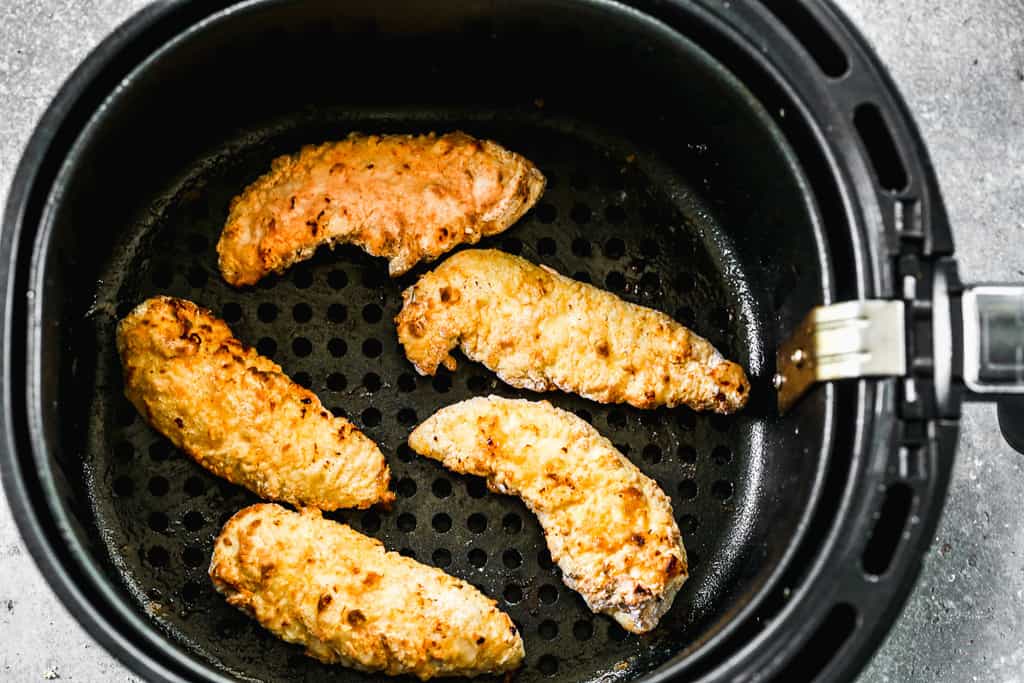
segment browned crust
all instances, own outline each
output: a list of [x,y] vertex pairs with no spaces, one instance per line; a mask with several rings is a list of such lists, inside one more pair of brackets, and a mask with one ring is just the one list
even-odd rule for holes
[[275,158],[269,172],[255,181],[232,201],[227,221],[217,247],[221,272],[226,281],[236,286],[253,284],[271,272],[281,272],[295,262],[309,258],[321,244],[354,243],[373,255],[389,258],[392,277],[402,274],[422,260],[432,260],[462,243],[477,243],[481,238],[507,229],[537,201],[545,186],[544,176],[531,162],[493,142],[456,132],[443,135],[351,135],[345,140],[304,147],[298,153]]
[[236,339],[223,321],[190,301],[168,297],[154,297],[142,303],[118,325],[117,343],[124,373],[125,394],[147,421],[206,469],[265,498],[330,510],[347,507],[363,508],[393,500],[388,466],[378,447],[347,420],[327,412],[316,395],[290,380],[279,366]]

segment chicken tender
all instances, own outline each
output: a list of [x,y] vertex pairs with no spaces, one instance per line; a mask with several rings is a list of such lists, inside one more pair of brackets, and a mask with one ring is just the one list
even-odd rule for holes
[[438,676],[468,676],[509,671],[521,665],[525,647],[514,623],[494,602],[466,582],[393,552],[387,552],[380,542],[341,524],[322,518],[320,512],[309,508],[298,514],[274,504],[258,504],[239,511],[225,525],[216,541],[209,573],[214,585],[232,605],[243,610],[284,641],[304,645],[307,655],[326,663],[338,663],[367,672],[382,672],[388,675],[413,674],[424,680]]
[[290,380],[278,365],[236,340],[227,325],[208,311],[187,300],[156,296],[142,303],[118,324],[117,343],[124,374],[125,394],[147,421],[206,469],[265,498],[329,510],[391,502],[395,496],[389,489],[390,472],[383,455],[375,444],[346,419],[331,415],[314,394]]
[[231,204],[228,219],[217,247],[223,279],[235,286],[252,284],[271,272],[280,272],[294,263],[309,258],[320,244],[353,243],[375,256],[388,257],[391,276],[403,274],[421,260],[432,260],[462,243],[477,243],[482,237],[502,232],[519,219],[537,201],[545,186],[545,178],[531,162],[497,144],[457,132],[439,136],[386,135],[382,136],[353,134],[343,141],[304,147],[299,153],[274,159],[270,172],[253,182]]
[[482,363],[511,386],[540,392],[558,389],[604,403],[627,403],[639,408],[686,405],[694,409],[731,413],[745,406],[750,386],[742,367],[727,360],[706,340],[661,312],[623,301],[611,293],[561,275],[548,268],[496,250],[467,250],[452,256],[403,293],[404,306],[395,320],[406,355],[421,374],[433,375],[441,363],[454,371],[456,362],[449,352],[458,345],[468,358]]
[[409,446],[419,454],[440,461],[452,471],[485,477],[490,490],[520,496],[540,520],[552,558],[562,570],[564,582],[581,595],[591,610],[609,615],[628,631],[641,634],[654,628],[687,578],[686,554],[667,494],[585,421],[544,401],[536,402],[492,396],[474,398],[441,409],[417,428],[408,439]]

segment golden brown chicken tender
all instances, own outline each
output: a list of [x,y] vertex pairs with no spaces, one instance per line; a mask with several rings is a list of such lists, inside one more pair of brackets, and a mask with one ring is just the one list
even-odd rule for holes
[[451,470],[485,477],[491,490],[520,496],[541,522],[552,558],[562,570],[565,583],[582,596],[591,610],[611,615],[625,630],[641,634],[654,628],[687,578],[686,554],[668,496],[584,420],[545,401],[536,402],[491,396],[474,398],[441,409],[417,428],[409,438],[409,446],[419,454],[438,460]]
[[151,425],[208,470],[265,498],[330,510],[349,507],[363,508],[395,499],[389,488],[390,471],[378,446],[346,419],[329,414],[315,394],[291,381],[275,363],[242,344],[223,321],[189,301],[168,297],[155,297],[145,301],[118,324],[117,343],[124,373],[126,396]]
[[421,374],[433,375],[440,363],[453,370],[456,362],[449,352],[458,345],[469,359],[479,361],[512,386],[540,392],[558,389],[604,403],[628,403],[639,408],[686,405],[694,409],[731,413],[745,406],[750,386],[742,367],[723,358],[709,342],[661,312],[624,301],[608,292],[561,275],[548,268],[496,250],[467,250],[454,255],[403,293],[404,306],[395,320],[406,355]]
[[304,147],[299,153],[274,159],[270,172],[253,182],[233,201],[218,247],[221,273],[227,282],[236,286],[251,284],[308,257],[322,244],[354,243],[373,255],[388,257],[391,276],[401,275],[421,260],[433,260],[461,243],[477,243],[482,237],[501,232],[518,220],[537,200],[544,188],[545,178],[531,162],[497,144],[457,132],[441,136],[371,135],[354,134],[342,141]]
[[308,509],[299,514],[269,503],[244,508],[229,520],[217,538],[209,573],[216,587],[231,604],[247,612],[278,637],[305,646],[308,655],[326,663],[340,663],[360,670],[391,675],[412,674],[424,680],[437,676],[468,676],[509,671],[519,666],[524,657],[524,645],[512,620],[496,607],[496,603],[465,582],[393,552],[386,552],[382,544],[343,525],[323,518],[318,511]]

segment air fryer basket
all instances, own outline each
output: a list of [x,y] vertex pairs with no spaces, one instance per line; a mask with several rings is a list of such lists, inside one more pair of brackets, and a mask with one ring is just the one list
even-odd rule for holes
[[[948,471],[952,421],[925,436],[894,421],[895,379],[818,387],[784,419],[777,414],[771,381],[777,344],[815,304],[887,293],[893,280],[871,229],[874,188],[864,184],[865,162],[839,169],[787,82],[741,49],[740,34],[699,3],[633,8],[605,2],[458,2],[425,9],[417,3],[249,2],[218,12],[215,4],[179,2],[145,12],[90,60],[54,106],[61,122],[12,197],[37,195],[7,219],[25,231],[13,251],[6,330],[27,330],[6,359],[8,423],[19,448],[4,474],[33,552],[56,571],[60,591],[104,643],[154,678],[234,677],[257,680],[379,680],[376,676],[318,664],[225,604],[205,575],[214,537],[227,517],[256,498],[206,472],[148,427],[125,399],[114,343],[115,320],[151,294],[180,295],[215,310],[236,333],[377,441],[388,458],[398,499],[393,509],[331,514],[393,548],[472,582],[506,609],[524,634],[528,658],[515,680],[627,680],[683,674],[733,681],[761,670],[796,677],[854,672],[893,617],[916,571],[919,548],[937,517]],[[496,140],[533,160],[549,179],[542,201],[514,227],[481,245],[513,252],[667,313],[691,326],[750,371],[752,403],[736,417],[599,405],[573,396],[512,391],[479,365],[463,360],[456,372],[419,378],[403,355],[392,326],[402,291],[430,266],[391,281],[384,263],[353,248],[321,249],[312,260],[245,290],[231,289],[219,276],[214,248],[231,198],[282,153],[352,132],[422,132],[458,130]],[[670,495],[690,557],[691,577],[657,630],[645,637],[630,636],[563,586],[536,521],[518,500],[487,492],[481,480],[453,475],[403,445],[413,426],[446,404],[485,393],[547,399],[591,422]],[[864,544],[894,495],[909,496],[898,529],[912,509],[921,523],[880,551],[883,565],[861,567]],[[800,59],[793,73],[815,64],[761,6],[739,13]],[[766,666],[749,649],[758,638],[784,655]],[[926,173],[908,187],[928,193]],[[892,470],[898,452],[912,470]],[[824,117],[832,104],[810,99]]]

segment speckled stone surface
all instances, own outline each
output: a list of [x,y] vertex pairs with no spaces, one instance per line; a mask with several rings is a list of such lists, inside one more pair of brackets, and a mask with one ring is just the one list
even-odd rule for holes
[[[968,2],[837,0],[877,49],[907,99],[930,148],[954,227],[962,274],[969,279],[1024,280],[1024,4],[1018,0],[972,0]],[[1024,460],[1000,440],[992,407],[967,406],[947,509],[924,565],[923,574],[898,624],[862,676],[862,683],[918,681],[1010,683],[1024,681]],[[23,146],[50,98],[81,58],[122,20],[146,3],[142,0],[1,0],[0,5],[0,190],[4,197]],[[0,680],[138,681],[86,635],[53,595],[21,543],[5,502],[0,502]]]

